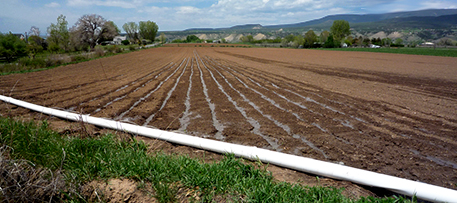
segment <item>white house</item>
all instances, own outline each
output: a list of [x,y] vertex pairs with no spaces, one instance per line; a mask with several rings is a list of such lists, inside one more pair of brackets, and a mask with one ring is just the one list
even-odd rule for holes
[[118,35],[120,36],[115,36],[113,39],[114,44],[120,45],[122,41],[127,39],[127,37],[125,34],[124,36]]

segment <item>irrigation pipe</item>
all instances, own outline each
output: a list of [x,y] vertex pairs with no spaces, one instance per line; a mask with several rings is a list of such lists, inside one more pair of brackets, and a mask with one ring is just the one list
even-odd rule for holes
[[268,163],[304,172],[365,185],[387,189],[400,194],[411,196],[416,195],[417,198],[429,201],[440,202],[457,202],[457,191],[450,189],[420,182],[368,171],[351,167],[283,153],[258,148],[250,146],[245,146],[207,139],[140,126],[107,119],[94,117],[87,115],[83,115],[45,107],[0,95],[0,100],[35,111],[74,121],[81,121],[98,126],[127,132],[184,145],[220,153],[232,153],[237,156],[253,160],[258,160]]

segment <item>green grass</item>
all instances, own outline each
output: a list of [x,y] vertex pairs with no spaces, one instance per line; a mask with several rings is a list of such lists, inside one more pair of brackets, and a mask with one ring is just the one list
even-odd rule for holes
[[[67,137],[50,130],[46,121],[39,124],[32,122],[23,122],[0,117],[0,146],[8,146],[12,148],[11,157],[15,159],[26,159],[37,165],[54,170],[62,170],[69,183],[80,185],[91,180],[117,178],[127,178],[143,183],[150,183],[155,192],[155,197],[161,202],[170,202],[177,201],[176,196],[179,188],[186,188],[194,190],[199,194],[199,201],[208,202],[220,197],[236,202],[411,202],[401,197],[391,198],[376,198],[370,197],[353,200],[341,195],[341,189],[322,187],[311,187],[275,181],[270,173],[261,167],[256,167],[231,155],[226,155],[224,159],[215,163],[206,163],[197,159],[192,159],[186,156],[170,155],[159,153],[148,154],[146,145],[142,142],[133,139],[121,141],[113,135],[106,135],[96,138],[85,138]],[[67,194],[63,201],[87,201],[81,196]]]
[[435,48],[437,49],[429,48],[418,48],[420,47],[414,48],[401,47],[399,48],[381,48],[377,49],[369,48],[345,48],[323,49],[319,49],[321,50],[325,50],[346,51],[356,51],[367,52],[388,53],[404,54],[417,55],[441,56],[452,57],[457,57],[457,49],[453,48]]

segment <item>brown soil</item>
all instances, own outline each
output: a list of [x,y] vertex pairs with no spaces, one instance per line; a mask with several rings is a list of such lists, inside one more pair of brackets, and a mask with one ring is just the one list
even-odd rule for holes
[[[457,109],[457,58],[353,52],[283,49],[192,47],[164,47],[114,56],[39,72],[0,76],[0,94],[44,106],[91,114],[97,117],[107,117],[166,130],[183,132],[192,135],[234,143],[254,146],[346,165],[372,171],[455,189],[457,181]],[[142,138],[153,145],[153,149],[205,158],[209,161],[220,159],[220,155],[191,148]],[[60,129],[78,128],[76,124],[38,114],[5,103],[0,105],[0,115],[50,119]],[[272,166],[273,173],[277,179],[294,182],[298,179],[304,180],[305,184],[318,184],[313,176]],[[367,190],[345,182],[327,180],[329,185],[349,187],[348,192],[361,191],[359,195],[371,195]],[[105,131],[91,126],[90,133]]]

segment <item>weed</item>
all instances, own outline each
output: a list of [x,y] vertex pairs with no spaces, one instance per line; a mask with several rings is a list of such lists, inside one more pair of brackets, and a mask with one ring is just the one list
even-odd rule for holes
[[[177,192],[182,188],[193,190],[199,197],[191,197],[197,200],[205,202],[215,201],[219,198],[225,196],[236,200],[248,202],[355,202],[341,195],[341,189],[321,187],[311,187],[275,181],[266,168],[258,169],[254,165],[244,164],[242,159],[238,159],[232,154],[228,154],[221,161],[214,163],[205,163],[200,160],[190,158],[186,156],[168,155],[161,153],[147,154],[147,146],[142,142],[134,139],[126,140],[118,140],[112,134],[99,137],[65,137],[49,130],[47,122],[42,122],[40,126],[32,122],[21,122],[10,119],[0,118],[0,145],[8,145],[15,150],[6,156],[18,160],[29,160],[24,162],[37,164],[31,166],[43,168],[48,177],[56,177],[55,173],[49,173],[49,171],[65,171],[64,178],[71,187],[64,190],[61,195],[70,200],[79,201],[85,201],[74,188],[80,188],[81,184],[97,179],[126,178],[153,185],[155,192],[155,197],[161,202],[177,201]],[[361,199],[357,202],[409,202],[402,197],[377,199],[370,197]],[[99,200],[104,201],[102,195]]]
[[39,202],[48,201],[50,202],[54,199],[59,199],[58,194],[64,189],[65,183],[59,170],[53,173],[51,170],[43,168],[36,168],[32,162],[26,160],[20,159],[15,160],[10,158],[9,156],[12,149],[4,145],[0,147],[0,186],[1,192],[0,197],[0,201],[13,202]]
[[98,47],[96,48],[95,49],[95,53],[97,57],[100,57],[105,55],[105,52],[103,48]]

